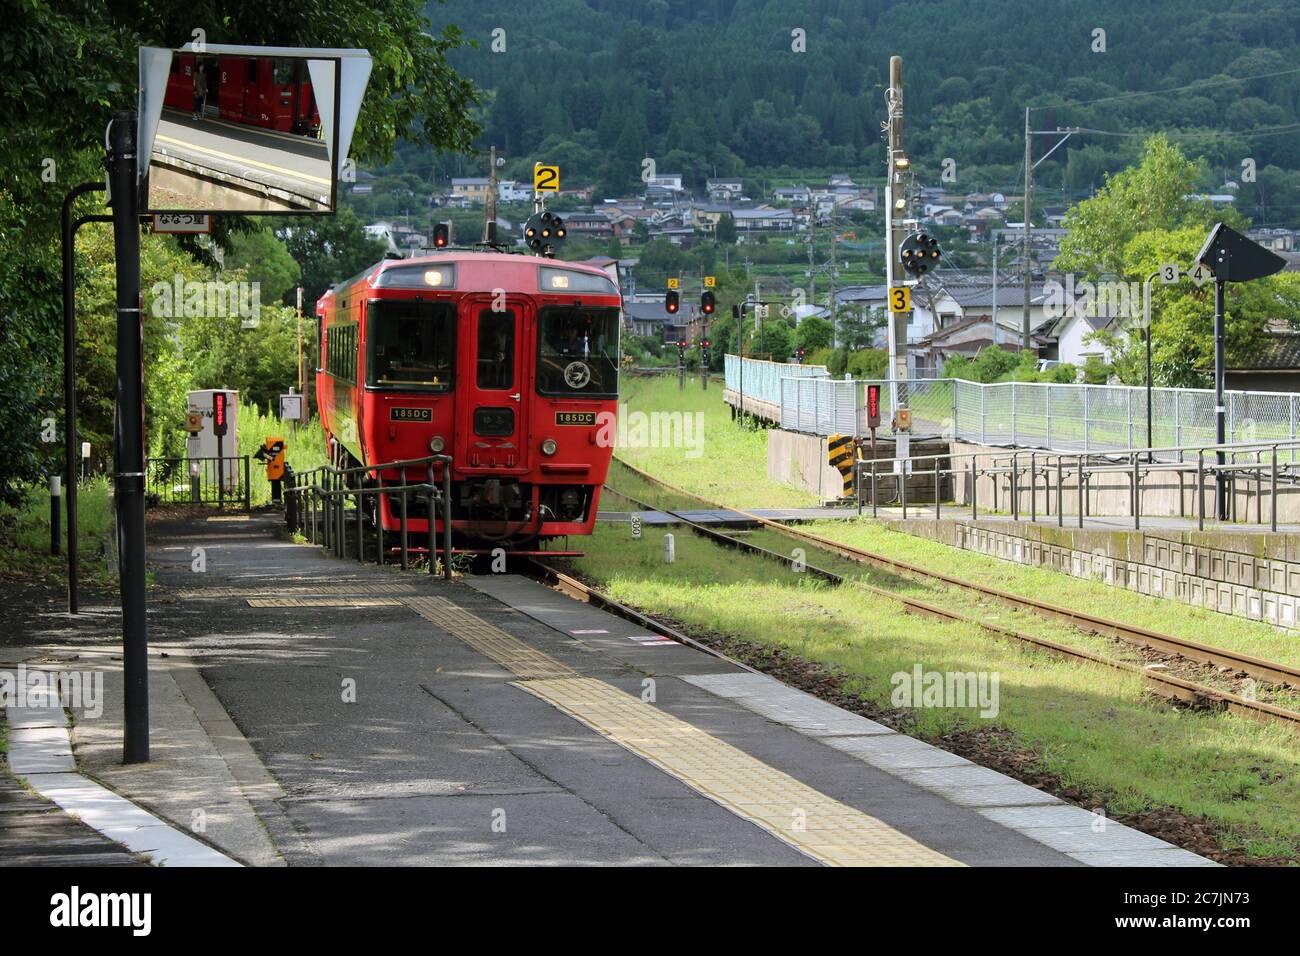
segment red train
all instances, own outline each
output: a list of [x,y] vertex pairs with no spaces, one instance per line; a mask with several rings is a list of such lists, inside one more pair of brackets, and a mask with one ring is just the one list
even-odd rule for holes
[[[544,258],[493,252],[450,251],[423,258],[384,260],[327,292],[317,303],[318,341],[322,343],[316,377],[318,406],[335,465],[351,467],[414,459],[438,452],[452,456],[452,530],[460,548],[505,543],[517,551],[555,536],[590,534],[610,459],[618,390],[620,298],[615,282],[601,269]],[[386,530],[398,529],[399,502],[385,493],[379,518]],[[427,531],[427,511],[412,506],[407,512],[411,532]],[[398,482],[400,475],[393,469],[367,475],[368,481]],[[425,468],[408,470],[407,482],[424,482]]]
[[208,56],[177,52],[173,54],[164,100],[166,106],[192,113],[195,106],[195,69],[203,70],[207,88],[206,101],[209,106],[215,105],[221,119],[236,123],[314,137],[319,134],[320,120],[306,61],[297,58],[236,56],[230,55]]

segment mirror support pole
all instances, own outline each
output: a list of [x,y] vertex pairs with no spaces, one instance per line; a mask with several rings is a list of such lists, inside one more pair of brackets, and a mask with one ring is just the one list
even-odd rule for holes
[[78,228],[84,221],[111,221],[109,216],[86,217],[73,221],[72,208],[76,198],[88,193],[105,191],[103,182],[88,182],[75,186],[64,198],[61,215],[63,336],[65,433],[65,496],[67,513],[68,597],[68,611],[74,614],[79,612],[78,589],[79,565],[78,536],[78,458],[75,362],[76,326],[75,307],[75,236]]
[[124,721],[124,762],[129,764],[149,761],[148,672],[146,614],[145,543],[145,459],[143,423],[143,370],[140,274],[140,234],[136,144],[137,118],[134,110],[116,111],[111,127],[108,163],[116,265],[117,344],[115,459],[115,500],[119,545],[119,576],[123,623]]

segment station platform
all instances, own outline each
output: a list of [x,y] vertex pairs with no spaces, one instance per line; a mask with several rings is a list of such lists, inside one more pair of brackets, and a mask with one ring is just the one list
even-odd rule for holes
[[[184,657],[221,708],[202,715],[225,779],[234,779],[284,863],[309,865],[478,864],[1052,866],[1209,866],[1206,860],[759,674],[667,639],[517,574],[441,578],[340,560],[282,537],[280,518],[258,515],[157,523],[150,526],[150,562],[158,583],[150,598],[151,656]],[[161,711],[155,721],[155,789],[181,784],[161,771],[180,754],[170,746],[190,725]],[[155,793],[155,808],[175,819],[204,806],[201,781],[190,777],[178,798]],[[239,858],[239,845],[220,825],[209,825],[205,838]],[[26,640],[47,650],[58,629],[48,621]],[[64,640],[104,644],[92,626]]]

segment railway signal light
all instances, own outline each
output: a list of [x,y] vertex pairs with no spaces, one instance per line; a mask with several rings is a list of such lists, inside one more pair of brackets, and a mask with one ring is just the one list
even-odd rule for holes
[[440,222],[434,225],[433,240],[434,247],[438,249],[446,248],[450,242],[450,222]]
[[677,290],[670,289],[666,292],[665,301],[665,311],[669,314],[677,314],[680,308],[679,301],[679,294]]
[[795,352],[798,364],[803,364],[806,352],[804,348],[798,348]]
[[524,235],[526,243],[533,252],[548,257],[554,257],[559,244],[563,242],[567,234],[567,230],[562,219],[551,211],[543,211],[532,216],[526,221]]
[[937,239],[923,232],[910,234],[901,244],[899,255],[901,263],[905,271],[914,276],[919,277],[938,267],[941,253]]
[[212,408],[213,432],[215,436],[225,436],[228,430],[227,407],[228,395],[223,391],[215,391],[212,396],[213,404]]
[[716,301],[713,291],[706,289],[701,293],[701,312],[705,315],[712,315],[716,310]]

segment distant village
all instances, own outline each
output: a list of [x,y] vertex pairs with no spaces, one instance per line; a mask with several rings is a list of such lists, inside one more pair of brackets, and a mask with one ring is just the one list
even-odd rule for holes
[[[972,358],[989,345],[1016,352],[1022,348],[1025,291],[1017,264],[1024,245],[1024,223],[1006,219],[1008,207],[1022,208],[1023,196],[1000,193],[957,193],[940,186],[924,186],[912,198],[918,225],[960,230],[971,243],[987,244],[991,262],[1003,257],[998,273],[943,268],[914,291],[908,334],[909,375],[914,378],[942,377],[945,360],[953,356]],[[595,200],[592,186],[560,192],[580,209],[562,213],[571,233],[627,247],[640,237],[647,241],[661,238],[684,249],[715,236],[721,219],[730,216],[739,247],[763,237],[790,237],[823,228],[836,230],[851,213],[875,213],[879,208],[878,188],[857,184],[846,174],[832,174],[823,182],[775,187],[769,196],[747,197],[742,178],[709,178],[703,195],[692,194],[678,173],[651,177],[641,196]],[[1127,317],[1126,307],[1085,293],[1052,268],[1060,248],[1068,206],[1036,207],[1047,223],[1031,229],[1034,270],[1029,289],[1030,342],[1043,368],[1066,363],[1082,368],[1091,359],[1109,363],[1111,357],[1097,335]],[[626,331],[668,342],[688,337],[699,318],[690,302],[673,316],[664,311],[663,289],[643,290],[636,288],[636,258],[598,256],[586,261],[608,271],[623,292]],[[830,319],[832,302],[836,314],[856,313],[877,327],[875,348],[884,348],[887,286],[881,284],[835,287],[818,296],[818,302],[795,307],[789,312],[796,323],[811,315]],[[489,199],[493,183],[488,177],[452,178],[450,191],[430,197],[434,207],[452,209],[482,207]],[[429,252],[429,237],[419,230],[386,220],[367,224],[366,232],[408,255]],[[1291,260],[1288,269],[1300,270],[1300,230],[1260,229],[1248,236]],[[503,205],[531,202],[534,194],[528,183],[497,181],[497,202]],[[795,287],[787,280],[764,280],[764,298],[791,298]],[[1227,182],[1219,193],[1195,197],[1226,206],[1234,202],[1236,184]],[[519,225],[498,216],[498,235],[518,234]],[[364,194],[370,187],[359,182],[353,189]],[[1014,260],[1017,272],[1005,271]]]

